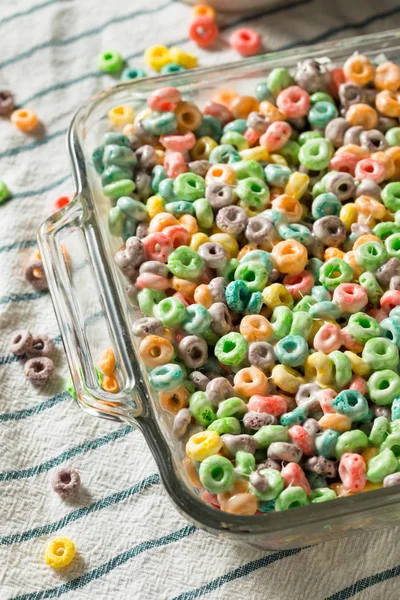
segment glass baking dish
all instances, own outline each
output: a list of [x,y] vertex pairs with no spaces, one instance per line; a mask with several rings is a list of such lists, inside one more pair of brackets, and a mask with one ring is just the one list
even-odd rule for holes
[[[51,294],[79,403],[90,414],[129,423],[141,430],[156,460],[165,488],[178,510],[197,526],[221,537],[238,539],[265,549],[291,548],[376,529],[400,522],[400,488],[392,487],[316,505],[293,509],[288,512],[249,516],[239,516],[215,509],[199,500],[200,491],[191,484],[183,466],[184,444],[173,439],[170,430],[173,417],[159,408],[157,394],[151,391],[146,374],[138,358],[136,343],[131,333],[132,324],[140,313],[130,305],[125,289],[127,283],[112,260],[123,241],[109,235],[107,224],[109,200],[103,195],[100,180],[91,162],[91,153],[109,128],[108,111],[118,105],[131,104],[137,111],[145,105],[148,94],[161,86],[177,86],[185,97],[203,105],[214,88],[230,87],[242,94],[251,94],[272,68],[279,66],[294,69],[299,61],[312,57],[324,60],[328,58],[338,66],[351,54],[358,51],[377,61],[384,59],[400,61],[400,32],[393,31],[301,48],[288,52],[274,53],[216,67],[119,84],[102,92],[79,110],[72,121],[68,135],[68,147],[71,158],[76,191],[74,199],[67,207],[51,217],[39,228],[38,239]],[[120,391],[115,394],[105,392],[98,384],[95,367],[107,347],[112,347],[116,357]]]

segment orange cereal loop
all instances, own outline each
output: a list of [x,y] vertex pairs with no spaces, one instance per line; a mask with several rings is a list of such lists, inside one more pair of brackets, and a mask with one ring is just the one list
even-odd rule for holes
[[375,219],[381,220],[385,217],[386,209],[384,205],[376,199],[366,195],[361,195],[355,200],[355,204],[359,212],[365,215],[369,215]]
[[102,389],[107,392],[112,393],[117,393],[119,390],[119,385],[115,375],[109,376],[106,375],[103,379],[102,385]]
[[149,226],[149,233],[161,232],[166,227],[179,224],[179,222],[171,213],[162,212],[155,215],[151,220]]
[[308,257],[307,249],[300,243],[295,240],[289,239],[290,240],[281,241],[273,247],[271,254],[276,268],[282,273],[293,274],[297,274],[303,271],[307,263]]
[[141,340],[139,348],[139,355],[144,364],[152,368],[168,363],[174,358],[174,349],[171,343],[166,339],[157,335],[148,335],[143,339]]
[[240,261],[247,253],[256,249],[257,249],[257,246],[256,245],[246,244],[246,245],[242,247],[237,256],[237,259]]
[[200,284],[196,289],[194,293],[194,297],[195,303],[200,304],[206,308],[206,310],[210,308],[214,301],[210,290],[206,284]]
[[257,512],[258,508],[258,500],[253,494],[249,492],[240,493],[230,497],[229,499],[220,504],[221,510],[232,514],[245,515],[249,516],[253,515]]
[[183,460],[183,464],[188,477],[193,486],[197,487],[198,488],[203,488],[203,486],[199,478],[198,472],[193,461],[188,457],[186,456]]
[[350,265],[353,271],[354,279],[358,279],[358,278],[364,271],[364,269],[358,264],[354,250],[351,250],[344,254],[343,260]]
[[183,295],[193,297],[197,284],[190,281],[173,276],[171,283],[171,288],[182,293]]
[[375,69],[373,65],[367,57],[363,55],[356,55],[347,59],[343,66],[343,71],[346,79],[359,86],[365,86],[374,79]]
[[240,332],[248,343],[262,341],[266,341],[272,337],[273,333],[273,329],[271,323],[263,316],[259,314],[247,315],[241,320],[240,327]]
[[196,105],[190,102],[180,101],[176,109],[175,113],[178,123],[178,131],[182,132],[193,131],[197,129],[200,125],[202,120],[202,114]]
[[354,242],[353,246],[353,250],[355,250],[364,243],[372,241],[381,243],[382,245],[382,240],[381,240],[376,236],[372,234],[366,234],[361,236]]
[[173,391],[161,392],[159,396],[162,409],[171,414],[176,415],[182,408],[186,408],[189,403],[189,393],[185,386],[183,385],[177,388]]
[[236,174],[230,166],[223,164],[215,164],[209,168],[205,179],[207,184],[213,183],[215,182],[220,183],[224,183],[229,185],[233,185],[236,181]]
[[393,146],[384,151],[386,155],[388,155],[392,160],[394,164],[394,170],[395,168],[394,174],[392,177],[396,178],[400,177],[400,147],[396,146]]
[[215,91],[211,98],[215,102],[224,106],[230,110],[234,101],[239,97],[239,94],[233,90],[227,89],[223,89]]
[[350,430],[352,423],[351,419],[347,416],[342,414],[336,413],[328,413],[321,417],[319,421],[320,426],[324,429],[331,429],[342,433]]
[[386,116],[400,118],[400,97],[399,93],[387,90],[383,90],[376,95],[375,102],[377,110]]
[[241,369],[234,377],[234,386],[237,393],[244,396],[245,398],[249,398],[253,395],[265,395],[268,391],[268,378],[261,370],[254,366],[250,366]]
[[354,155],[361,159],[369,157],[371,154],[371,152],[365,148],[362,147],[355,144],[350,144],[343,146],[336,151],[335,156],[339,155],[343,152],[344,153],[349,153]]
[[272,202],[272,208],[277,210],[285,215],[286,218],[289,223],[298,223],[301,218],[302,214],[302,208],[300,202],[292,196],[287,194],[283,194],[275,198]]
[[375,73],[374,82],[375,87],[380,90],[384,90],[395,91],[399,89],[400,85],[400,67],[396,64],[392,62],[386,62],[377,66]]
[[192,235],[196,234],[198,231],[198,227],[197,220],[192,215],[186,214],[187,215],[182,215],[179,219],[179,224],[181,225]]
[[192,11],[192,15],[193,19],[194,19],[201,16],[202,17],[206,16],[212,19],[215,19],[215,13],[214,9],[210,6],[206,4],[197,4],[193,7]]
[[10,117],[12,123],[19,129],[24,132],[30,132],[34,130],[37,126],[39,124],[39,120],[35,112],[29,109],[18,109],[13,111]]
[[114,353],[112,348],[108,348],[101,357],[99,361],[99,367],[104,374],[110,377],[112,376],[115,370],[116,365],[116,361]]
[[338,258],[343,259],[345,253],[339,249],[335,247],[329,247],[325,249],[324,256],[324,261],[328,261],[332,258]]
[[232,113],[235,119],[246,119],[251,112],[258,112],[259,108],[259,103],[255,97],[249,96],[239,96],[232,102],[231,109]]
[[387,154],[383,151],[379,151],[371,154],[370,158],[380,163],[384,166],[385,170],[385,180],[390,179],[395,175],[395,165],[393,159]]
[[[259,112],[269,121],[273,122],[274,121],[281,121],[286,119],[285,115],[272,103],[269,101],[265,100],[260,103]],[[271,158],[278,155],[274,154],[276,155],[271,155]]]
[[368,130],[376,127],[378,120],[378,114],[376,110],[370,106],[366,104],[361,103],[357,103],[350,106],[347,111],[345,115],[346,120],[350,123],[351,126],[361,126]]

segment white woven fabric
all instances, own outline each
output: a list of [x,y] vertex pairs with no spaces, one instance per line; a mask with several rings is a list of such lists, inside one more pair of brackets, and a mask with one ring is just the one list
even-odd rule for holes
[[[129,3],[101,2],[97,0],[17,0],[0,3],[0,89],[11,89],[18,104],[36,110],[46,128],[40,137],[22,135],[6,118],[0,121],[0,175],[12,190],[13,198],[0,208],[0,485],[0,599],[21,598],[36,600],[64,595],[74,599],[118,600],[125,598],[151,600],[209,598],[288,600],[303,598],[343,600],[355,596],[360,600],[398,596],[399,554],[396,529],[287,553],[268,553],[212,537],[189,526],[172,507],[158,479],[155,464],[140,434],[117,424],[90,418],[64,393],[67,366],[59,339],[55,351],[56,377],[43,391],[35,390],[24,377],[22,364],[9,355],[9,338],[13,330],[23,328],[57,337],[58,331],[48,294],[37,295],[23,279],[23,268],[35,244],[36,229],[49,213],[55,197],[73,192],[65,146],[65,132],[76,108],[93,94],[112,83],[112,78],[97,72],[97,55],[107,47],[119,50],[132,66],[143,66],[142,53],[147,45],[175,43],[198,54],[201,66],[237,59],[226,43],[230,29],[224,29],[216,51],[202,53],[186,41],[190,7],[170,0],[135,0]],[[247,22],[262,34],[266,49],[276,49],[301,40],[315,41],[393,28],[400,24],[400,8],[396,0],[352,2],[340,0],[328,4],[323,0],[292,0],[283,11],[266,11]],[[63,503],[51,489],[50,476],[56,465],[72,465],[79,470],[85,488],[75,504]],[[79,555],[70,567],[58,573],[46,565],[42,554],[48,540],[60,534],[75,540]],[[240,16],[231,14],[223,20],[238,23]]]

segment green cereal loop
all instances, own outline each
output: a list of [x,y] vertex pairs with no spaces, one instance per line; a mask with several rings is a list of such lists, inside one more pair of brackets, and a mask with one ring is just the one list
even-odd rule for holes
[[318,219],[323,217],[332,215],[337,217],[339,216],[342,205],[335,194],[328,192],[326,192],[319,195],[313,200],[311,209],[314,219]]
[[391,127],[385,134],[385,138],[389,146],[399,146],[400,144],[400,127]]
[[110,144],[114,144],[123,146],[130,147],[130,141],[128,137],[121,133],[118,133],[110,131],[110,132],[105,133],[102,140],[102,144],[105,146]]
[[128,219],[125,219],[122,236],[124,242],[131,237],[135,235],[137,226],[137,223],[131,219],[127,218]]
[[312,318],[322,319],[338,319],[341,315],[341,311],[339,307],[335,302],[331,301],[320,301],[322,302],[317,302],[310,307],[309,311]]
[[296,223],[291,223],[289,224],[283,223],[278,226],[278,232],[281,237],[285,240],[293,239],[305,245],[309,243],[311,239],[311,233],[309,229],[304,225]]
[[154,309],[154,313],[155,317],[161,320],[164,326],[174,328],[181,324],[185,318],[186,314],[186,310],[185,306],[180,299],[172,296],[162,300],[156,305]]
[[262,264],[266,269],[269,275],[274,267],[274,264],[270,253],[263,250],[257,250],[252,250],[245,254],[240,260],[240,264],[250,262],[258,262]]
[[323,502],[332,500],[337,498],[336,494],[333,489],[327,488],[316,488],[311,491],[311,504],[317,504]]
[[194,173],[189,172],[178,175],[174,182],[174,192],[178,199],[191,202],[204,197],[205,193],[205,182],[204,178]]
[[307,117],[309,122],[312,127],[319,128],[325,128],[330,121],[338,116],[338,112],[335,104],[329,101],[319,100],[312,105],[308,113]]
[[368,380],[368,389],[370,398],[376,405],[383,406],[391,404],[396,397],[400,395],[400,378],[398,374],[392,370],[386,369],[374,372]]
[[311,139],[323,138],[323,136],[321,132],[317,130],[311,130],[309,131],[305,131],[301,133],[300,134],[297,140],[298,144],[302,146],[308,141]]
[[209,327],[204,331],[203,331],[201,335],[204,339],[206,342],[208,346],[215,346],[219,338],[219,336],[215,333]]
[[193,202],[193,206],[198,224],[201,228],[207,229],[211,228],[214,222],[214,214],[211,206],[209,202],[204,198],[199,198]]
[[336,445],[335,453],[338,460],[347,452],[354,453],[361,453],[364,449],[368,447],[368,439],[365,433],[361,430],[352,430],[341,434],[338,439]]
[[373,422],[372,428],[369,437],[369,441],[373,447],[374,446],[379,447],[384,441],[388,435],[389,426],[389,422],[387,418],[382,416],[376,418]]
[[[332,403],[332,407],[335,412],[342,414],[348,417],[353,421],[364,422],[369,416],[369,410],[368,403],[365,397],[359,392],[357,390],[345,389],[338,394],[334,399]],[[340,388],[345,386],[336,386]]]
[[309,139],[306,143],[301,146],[298,155],[298,159],[302,165],[309,169],[319,171],[327,168],[332,155],[332,146],[329,141],[324,138],[317,138],[313,139]]
[[204,333],[209,327],[211,322],[211,317],[207,309],[203,306],[199,304],[193,304],[186,307],[185,317],[181,325],[184,331],[189,334],[194,335],[200,335]]
[[123,212],[129,217],[134,220],[139,222],[148,220],[148,212],[146,206],[139,201],[134,199],[127,196],[123,196],[118,199],[117,204],[118,208]]
[[255,433],[253,437],[257,444],[257,449],[263,449],[268,448],[271,443],[276,442],[289,442],[290,438],[287,427],[279,425],[264,425]]
[[381,452],[387,449],[390,449],[399,460],[400,454],[400,432],[396,432],[389,435],[388,435],[381,445],[380,450]]
[[244,312],[244,314],[248,315],[249,314],[258,314],[260,313],[263,306],[263,297],[261,292],[257,291],[252,293],[248,302],[245,307]]
[[235,280],[240,280],[244,282],[250,292],[254,292],[263,290],[267,283],[268,279],[268,271],[262,264],[254,262],[244,262],[239,265],[235,272]]
[[287,183],[290,176],[292,172],[290,168],[286,166],[270,163],[266,165],[264,171],[266,180],[270,186],[275,186],[284,187]]
[[397,347],[394,343],[383,337],[371,338],[366,342],[362,352],[362,359],[375,371],[383,369],[394,369],[397,367],[399,360],[399,351]]
[[69,378],[68,377],[66,390],[71,397],[75,400],[77,400],[77,396],[75,388],[73,382],[72,378]]
[[104,170],[103,156],[104,154],[104,146],[100,146],[95,148],[92,154],[92,162],[95,169],[98,174],[102,174]]
[[320,195],[326,192],[326,184],[321,180],[315,183],[312,189],[312,196],[314,200],[318,195]]
[[273,329],[274,335],[274,340],[279,340],[289,335],[293,320],[294,316],[292,310],[285,306],[277,306],[274,310],[270,321]]
[[254,496],[263,501],[272,500],[278,497],[284,488],[284,481],[282,476],[280,472],[274,469],[267,468],[259,471],[259,475],[265,479],[268,485],[266,490],[262,492],[258,491],[250,482],[249,489]]
[[184,214],[188,214],[195,217],[195,211],[192,203],[184,201],[175,201],[173,202],[166,203],[164,207],[165,211],[173,215],[178,218]]
[[148,116],[142,119],[141,123],[146,132],[152,135],[158,136],[174,132],[177,128],[177,119],[176,115],[172,112],[162,112],[154,111]]
[[292,140],[290,140],[279,150],[279,154],[285,158],[289,165],[297,166],[299,163],[299,153],[301,148],[297,142]]
[[311,309],[311,307],[317,304],[317,300],[313,297],[310,295],[305,295],[301,300],[297,302],[295,306],[293,308],[293,313],[295,313],[300,311],[309,313]]
[[335,452],[337,441],[340,436],[339,432],[335,431],[331,429],[325,429],[321,434],[316,437],[315,442],[317,453],[325,458],[330,459],[335,457]]
[[163,291],[156,290],[152,290],[145,288],[138,292],[137,298],[140,310],[145,316],[149,317],[153,317],[156,305],[167,297]]
[[369,460],[367,471],[367,479],[375,483],[381,482],[386,476],[391,474],[398,470],[398,460],[392,450],[386,448],[377,455]]
[[242,162],[239,154],[237,150],[232,146],[227,144],[223,144],[216,147],[212,150],[208,159],[212,165],[217,164],[229,164],[233,168],[238,162]]
[[336,287],[342,283],[353,281],[353,271],[349,264],[348,264],[343,260],[339,258],[331,258],[321,266],[319,273],[319,279],[322,285],[330,291],[333,291]]
[[132,180],[132,170],[127,167],[121,167],[117,165],[111,165],[104,170],[101,177],[101,182],[103,186],[107,186],[109,184],[125,179]]
[[229,491],[232,487],[235,481],[235,474],[233,464],[226,458],[221,456],[215,455],[207,458],[201,463],[199,471],[199,477],[202,484],[206,490],[213,494],[217,494]]
[[161,197],[163,201],[168,202],[177,201],[178,199],[174,193],[173,188],[174,184],[174,180],[170,178],[165,178],[160,182],[159,186],[158,193]]
[[322,101],[331,103],[331,104],[335,105],[335,102],[331,95],[328,94],[324,92],[314,92],[310,97],[310,101],[312,105]]
[[212,404],[208,398],[205,392],[199,391],[191,395],[189,399],[189,408],[190,412],[197,422],[206,427],[208,427],[216,418]]
[[[272,101],[273,100],[273,96],[271,90],[270,90],[267,82],[260,82],[256,87],[255,91],[255,95],[258,101],[260,102],[264,100]],[[247,126],[247,120],[246,122],[246,128]]]
[[266,81],[268,88],[273,95],[273,96],[277,97],[280,92],[284,89],[292,85],[293,85],[294,81],[293,77],[287,69],[280,67],[275,67],[269,74]]
[[392,182],[387,184],[383,189],[381,195],[381,199],[386,207],[391,211],[394,212],[398,211],[400,208],[400,182]]
[[218,404],[217,417],[218,419],[228,417],[233,417],[233,416],[238,418],[243,416],[247,411],[247,405],[241,398],[233,397],[222,401]]
[[352,373],[351,364],[349,359],[343,352],[337,351],[333,351],[328,355],[333,364],[334,369],[335,387],[340,389],[348,385],[351,381],[352,377]]
[[366,313],[358,312],[350,316],[347,327],[349,334],[358,342],[364,344],[370,339],[380,336],[380,330],[379,323],[372,317]]
[[331,299],[331,295],[327,289],[322,286],[317,286],[312,287],[311,294],[312,296],[317,302],[328,301]]
[[[222,132],[222,125],[220,120],[215,117],[211,115],[203,115],[201,123],[199,127],[195,132],[196,138],[206,137],[210,137],[214,140],[218,142],[221,136]],[[205,141],[205,147],[207,144]]]
[[[134,191],[135,187],[134,182],[130,179],[121,179],[118,181],[114,181],[114,183],[110,183],[104,186],[103,189],[104,195],[110,198],[119,198],[122,196],[126,196]],[[145,206],[143,210],[146,210]]]
[[223,131],[224,134],[229,132],[232,131],[239,133],[243,135],[247,129],[247,120],[245,119],[237,119],[228,123],[224,126]]
[[108,227],[110,232],[112,236],[118,237],[122,236],[125,216],[123,212],[116,206],[109,209],[108,214]]
[[400,419],[400,397],[394,399],[391,408],[391,416],[392,422],[399,421]]
[[155,389],[159,391],[169,391],[174,389],[182,383],[184,377],[184,373],[180,365],[173,363],[162,365],[151,370],[149,377],[150,385]]
[[106,73],[114,73],[119,71],[122,67],[124,62],[122,56],[118,52],[111,50],[107,50],[100,54],[98,58],[98,68],[102,71]]
[[239,265],[239,260],[235,258],[231,258],[233,259],[229,259],[223,267],[217,270],[218,276],[222,276],[226,281],[231,282],[234,280],[234,275],[236,270]]
[[380,299],[383,295],[383,291],[375,277],[372,272],[363,272],[359,277],[359,284],[366,290],[368,297],[370,303],[375,306],[379,304]]
[[388,222],[384,221],[384,222],[379,223],[372,229],[372,233],[376,236],[383,241],[390,236],[395,233],[399,233],[399,227],[397,223],[388,221]]
[[219,435],[228,434],[241,434],[241,426],[240,422],[237,418],[233,417],[225,417],[223,418],[217,418],[207,429],[217,432]]
[[[388,260],[388,254],[384,246],[380,242],[372,241],[368,241],[356,248],[355,253],[357,263],[366,271],[374,272],[384,263]],[[386,240],[386,244],[388,244],[388,240]]]
[[255,463],[255,457],[250,453],[243,451],[239,451],[236,453],[235,460],[236,466],[235,471],[241,475],[248,477],[254,471],[256,466]]
[[320,269],[324,263],[319,259],[315,257],[309,259],[307,263],[306,270],[312,274],[315,279],[315,283],[318,284],[320,283],[319,276]]
[[[136,68],[128,67],[123,70],[123,71],[121,75],[121,81],[128,81],[136,79],[143,78],[147,76],[146,72],[142,69],[140,68]],[[164,74],[162,70],[161,72],[163,74]]]
[[270,194],[269,188],[262,179],[255,177],[247,177],[249,178],[241,179],[236,187],[236,194],[243,203],[246,206],[260,211],[266,208],[269,202]]
[[246,306],[249,301],[251,292],[249,290],[245,282],[241,280],[236,280],[230,283],[229,283],[225,290],[225,296],[226,302],[229,308],[234,311],[239,313],[244,311]]
[[110,144],[104,147],[103,158],[104,167],[108,167],[112,165],[116,165],[122,167],[127,167],[134,168],[137,164],[137,158],[135,154],[131,149],[127,147],[114,144]]
[[240,333],[232,332],[226,335],[221,337],[216,344],[214,353],[219,362],[226,365],[233,366],[241,364],[246,359],[248,346],[244,337]]
[[306,493],[302,487],[296,486],[292,486],[286,488],[278,497],[275,503],[275,510],[278,512],[307,505],[309,504],[308,498]]
[[277,342],[274,348],[276,357],[281,364],[293,367],[298,367],[303,365],[308,354],[308,345],[305,339],[300,336],[294,336],[289,334]]
[[313,322],[313,318],[308,312],[304,311],[299,311],[297,312],[293,312],[293,317],[292,324],[290,329],[289,334],[290,335],[302,336],[303,338],[307,339],[310,333]]
[[258,179],[264,180],[264,172],[262,167],[257,161],[253,160],[241,160],[230,165],[236,175],[237,180],[239,181],[243,179],[256,177]]
[[283,414],[280,418],[280,424],[285,427],[289,428],[294,425],[303,424],[307,416],[307,412],[305,408],[299,406],[291,411]]
[[153,168],[151,176],[151,185],[153,193],[158,193],[159,189],[160,183],[167,178],[167,174],[165,168],[161,165],[158,164]]
[[187,246],[180,246],[171,253],[168,258],[168,266],[171,272],[177,277],[194,281],[199,277],[204,267],[204,261],[193,249]]
[[220,141],[221,144],[228,144],[234,147],[237,151],[241,151],[249,148],[249,143],[247,139],[241,134],[237,132],[233,131],[229,131],[224,133]]
[[399,258],[400,256],[400,233],[395,233],[391,235],[385,240],[385,244],[386,250],[389,256]]

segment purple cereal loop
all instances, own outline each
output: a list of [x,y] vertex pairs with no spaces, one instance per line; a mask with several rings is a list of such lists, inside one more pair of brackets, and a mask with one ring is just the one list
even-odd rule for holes
[[315,456],[306,460],[303,467],[307,470],[318,474],[332,479],[336,477],[337,475],[338,466],[337,461],[328,460],[322,456]]
[[250,243],[260,244],[270,237],[273,232],[274,228],[273,224],[268,218],[261,216],[257,216],[249,219],[245,232],[245,236]]
[[209,309],[209,313],[211,317],[211,323],[210,327],[213,332],[220,336],[226,335],[228,333],[232,330],[232,325],[231,314],[226,304],[219,302],[215,302]]
[[234,236],[241,234],[246,228],[248,221],[248,217],[245,211],[241,207],[234,205],[230,206],[225,206],[219,210],[216,216],[216,226],[223,232]]
[[0,90],[0,115],[2,116],[6,116],[10,114],[14,109],[15,108],[14,99],[12,93],[7,90]]
[[268,482],[265,477],[263,477],[261,473],[258,471],[253,471],[250,475],[250,476],[249,480],[254,489],[261,493],[267,491],[270,487]]
[[250,364],[255,366],[263,370],[267,370],[271,368],[275,365],[276,359],[273,346],[267,342],[253,342],[249,345],[248,354],[248,360]]
[[260,133],[265,133],[269,126],[270,122],[266,120],[264,116],[260,113],[254,111],[250,112],[247,118],[247,124],[248,128],[252,129]]
[[38,335],[33,335],[29,348],[27,349],[27,353],[29,357],[37,357],[41,356],[48,357],[53,353],[54,349],[54,342],[49,336],[45,335]]
[[204,178],[205,178],[206,175],[211,165],[210,164],[208,160],[202,160],[192,161],[188,163],[188,167],[190,171]]
[[136,186],[135,191],[141,200],[146,200],[151,195],[152,191],[151,182],[151,178],[149,174],[144,171],[139,171],[135,176],[135,182]]
[[257,431],[262,427],[268,425],[276,425],[277,421],[276,417],[267,413],[261,413],[253,411],[248,411],[243,417],[243,424],[246,428]]
[[216,211],[224,207],[227,207],[233,205],[235,201],[235,196],[232,188],[226,184],[222,183],[212,183],[206,186],[206,198],[212,208]]
[[361,135],[365,131],[364,127],[360,126],[353,126],[348,128],[344,135],[344,145],[353,144],[357,145],[361,145],[360,141]]
[[341,84],[340,84],[338,92],[341,104],[346,111],[352,104],[365,103],[365,94],[364,89],[354,83],[350,82],[346,82]]
[[188,408],[181,408],[175,416],[173,422],[172,431],[172,435],[176,438],[181,438],[185,436],[191,423],[191,414]]
[[46,385],[50,378],[54,370],[54,365],[53,361],[49,358],[45,357],[38,357],[36,358],[32,358],[27,361],[24,366],[24,371],[25,375],[33,385],[40,386]]
[[350,125],[346,119],[342,117],[338,117],[331,120],[327,125],[325,129],[324,136],[326,139],[330,140],[335,148],[338,148],[344,144],[344,136],[346,132],[350,127]]
[[136,267],[132,262],[130,258],[125,250],[119,250],[114,256],[114,260],[116,264],[126,278],[133,283],[135,282],[137,278],[139,273]]
[[145,144],[138,148],[135,153],[138,160],[138,165],[141,169],[150,171],[154,166],[158,164],[158,158],[154,148],[150,144]]
[[210,381],[208,377],[199,371],[192,371],[189,376],[188,378],[193,384],[196,388],[198,390],[202,391],[206,391],[207,386]]
[[400,474],[399,472],[388,475],[384,478],[383,483],[383,487],[391,487],[400,484]]
[[141,240],[136,236],[132,236],[126,240],[125,246],[125,250],[126,254],[129,259],[131,264],[135,267],[139,267],[145,260],[145,252],[143,244]]
[[360,145],[366,149],[371,152],[384,151],[388,146],[388,144],[383,133],[376,129],[371,129],[373,130],[363,131],[360,136]]
[[328,246],[339,247],[345,240],[347,236],[346,228],[340,218],[331,215],[320,218],[313,223],[313,233],[324,245]]
[[52,487],[55,492],[64,499],[76,495],[79,490],[81,483],[80,477],[78,473],[75,469],[71,468],[62,468],[54,473],[52,477]]
[[245,434],[240,434],[236,435],[232,434],[224,434],[220,437],[226,450],[230,455],[235,456],[238,451],[242,451],[247,452],[254,454],[257,446],[256,442],[252,436]]
[[257,471],[260,471],[264,469],[270,468],[276,470],[280,472],[282,468],[281,464],[277,461],[270,459],[268,459],[262,463],[259,464],[256,468]]
[[208,285],[210,291],[214,302],[219,302],[226,303],[225,291],[227,283],[223,277],[214,277]]
[[380,186],[370,179],[364,179],[357,187],[355,193],[355,198],[356,198],[362,195],[366,195],[371,196],[376,199],[380,200],[381,194],[381,190]]
[[225,249],[219,244],[215,242],[207,242],[199,246],[198,251],[199,257],[200,255],[207,267],[214,269],[220,269],[224,267],[227,261],[227,254]]
[[139,269],[139,274],[148,273],[152,273],[160,276],[166,278],[168,278],[169,273],[169,269],[167,265],[158,261],[146,261],[142,263]]
[[392,278],[400,276],[400,261],[397,257],[392,257],[386,262],[378,268],[375,274],[377,280],[380,286],[385,288],[389,287]]
[[148,232],[149,228],[148,223],[143,222],[139,222],[136,229],[136,237],[137,237],[141,240],[145,238],[148,234]]
[[11,339],[10,350],[13,354],[18,355],[23,355],[27,353],[27,351],[31,344],[32,336],[30,332],[26,330],[20,330],[15,332],[14,332]]
[[186,366],[193,369],[197,369],[204,365],[208,358],[208,347],[206,341],[201,337],[194,335],[188,335],[181,340],[178,346],[178,352],[180,357]]
[[132,327],[132,331],[133,335],[141,338],[145,337],[150,334],[155,335],[162,335],[164,328],[162,321],[153,317],[144,317],[135,321]]
[[206,394],[209,401],[216,407],[221,401],[234,397],[235,393],[233,388],[229,381],[224,377],[219,376],[209,382],[206,387]]
[[397,275],[393,277],[390,280],[389,286],[390,290],[400,290],[400,276]]
[[[36,260],[29,261],[25,268],[24,272],[24,276],[27,281],[31,283],[31,284],[36,290],[41,291],[48,289],[47,280],[44,272],[42,260],[34,259]],[[40,277],[35,276],[35,271],[41,273]]]
[[303,454],[302,450],[295,445],[287,442],[272,442],[268,448],[267,454],[270,459],[282,461],[293,462],[298,463],[301,459]]
[[127,296],[129,301],[132,306],[136,306],[138,305],[137,300],[137,296],[138,292],[137,287],[134,283],[128,283],[126,290]]
[[315,59],[308,59],[299,64],[294,77],[296,84],[306,90],[310,94],[317,92],[324,91],[331,81],[332,77],[328,70],[327,66]]

